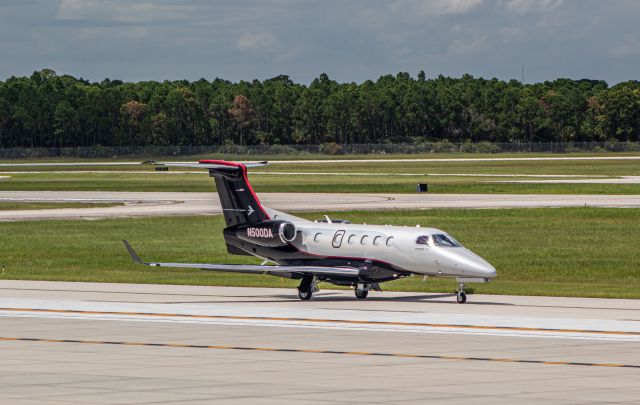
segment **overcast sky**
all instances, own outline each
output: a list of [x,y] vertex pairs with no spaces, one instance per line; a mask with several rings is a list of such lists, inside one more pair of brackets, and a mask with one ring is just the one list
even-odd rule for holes
[[51,68],[58,72],[97,81],[106,77],[128,81],[177,79],[222,78],[234,81],[270,78],[279,74],[287,74],[296,82],[308,83],[322,72],[341,82],[376,79],[383,74],[405,71],[414,76],[423,69],[430,78],[438,75],[459,76],[466,73],[487,78],[520,79],[523,64],[526,82],[552,80],[559,77],[601,79],[613,84],[622,81],[640,79],[640,0],[391,0],[174,0],[0,0],[0,81],[14,75],[29,75],[35,70]]

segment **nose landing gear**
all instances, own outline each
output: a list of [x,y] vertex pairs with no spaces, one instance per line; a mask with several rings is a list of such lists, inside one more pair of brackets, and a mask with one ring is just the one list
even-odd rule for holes
[[457,297],[456,298],[458,303],[462,304],[466,303],[466,295],[464,291],[465,284],[462,282],[460,282],[459,285],[458,289],[456,292]]

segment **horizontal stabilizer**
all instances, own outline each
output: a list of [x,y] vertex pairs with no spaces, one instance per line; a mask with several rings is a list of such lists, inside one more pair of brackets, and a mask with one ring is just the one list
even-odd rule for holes
[[250,162],[237,162],[215,161],[191,162],[158,162],[151,160],[149,161],[142,162],[142,164],[152,164],[157,166],[176,167],[194,168],[203,169],[222,169],[227,168],[231,165],[239,164],[244,166],[248,168],[257,167],[268,166],[268,161]]

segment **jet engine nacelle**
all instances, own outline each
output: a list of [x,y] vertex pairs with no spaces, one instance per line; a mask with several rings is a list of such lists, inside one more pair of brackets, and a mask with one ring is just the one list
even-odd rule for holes
[[244,225],[236,229],[236,237],[240,239],[266,247],[274,247],[285,246],[294,240],[296,236],[296,228],[293,223],[285,221],[268,220],[255,224]]

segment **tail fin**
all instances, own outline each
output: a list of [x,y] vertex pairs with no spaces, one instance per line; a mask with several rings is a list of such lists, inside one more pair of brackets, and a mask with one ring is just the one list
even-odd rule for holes
[[[211,164],[216,165],[222,165],[218,168],[209,168],[209,175],[214,178],[221,203],[227,227],[247,223],[251,224],[271,219],[262,206],[247,177],[247,165],[239,163],[213,160],[203,160],[198,163],[207,165]],[[266,162],[260,162],[260,165],[266,165]]]
[[221,203],[225,220],[228,227],[243,224],[253,224],[270,219],[269,215],[265,211],[247,178],[247,167],[265,166],[268,162],[255,162],[245,163],[231,162],[220,160],[201,160],[197,164],[191,163],[161,163],[162,165],[169,166],[190,167],[208,169],[210,177],[214,178]]

